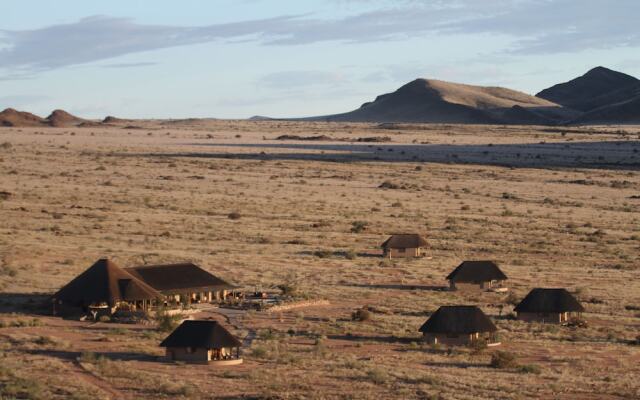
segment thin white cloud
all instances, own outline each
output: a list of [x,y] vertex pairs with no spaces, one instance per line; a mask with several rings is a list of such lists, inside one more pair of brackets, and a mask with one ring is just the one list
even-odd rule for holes
[[42,71],[114,58],[120,56],[166,48],[218,41],[235,42],[250,41],[264,45],[302,45],[328,41],[355,43],[405,39],[409,37],[430,35],[473,34],[505,35],[512,38],[511,47],[503,49],[506,54],[542,54],[628,46],[640,46],[640,31],[637,27],[637,17],[640,13],[640,2],[636,0],[616,0],[615,5],[603,0],[502,0],[408,1],[371,1],[375,6],[373,10],[340,18],[321,18],[311,15],[283,16],[230,23],[201,26],[176,26],[140,24],[131,19],[102,16],[87,17],[76,22],[29,30],[0,30],[0,70],[6,78],[10,75],[19,77]]

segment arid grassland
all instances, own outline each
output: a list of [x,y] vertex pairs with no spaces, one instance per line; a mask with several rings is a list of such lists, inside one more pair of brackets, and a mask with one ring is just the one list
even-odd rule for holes
[[[563,128],[433,125],[414,126],[264,121],[185,121],[139,121],[83,128],[0,128],[0,398],[71,399],[243,398],[252,399],[388,399],[411,398],[456,399],[638,399],[640,387],[640,127]],[[241,338],[255,338],[243,350],[244,365],[225,369],[157,361],[164,351],[157,345],[167,335],[153,326],[82,322],[49,316],[41,311],[41,301],[101,257],[110,257],[122,266],[190,260],[248,291],[274,289],[285,284],[301,298],[329,300],[326,304],[273,313],[251,311],[220,319]],[[418,328],[439,305],[476,304],[497,324],[502,345],[498,349],[517,356],[513,363],[490,365],[494,349],[450,349],[421,345]],[[588,327],[579,328],[525,323],[513,319],[512,308],[532,287],[565,287],[584,303]],[[509,294],[483,293],[478,295],[444,291],[445,276],[465,259],[495,259],[508,277]],[[390,233],[419,232],[429,241],[428,257],[412,260],[382,259],[379,245]],[[352,312],[366,305],[370,310],[365,321],[351,320]],[[324,140],[300,140],[325,135]]]

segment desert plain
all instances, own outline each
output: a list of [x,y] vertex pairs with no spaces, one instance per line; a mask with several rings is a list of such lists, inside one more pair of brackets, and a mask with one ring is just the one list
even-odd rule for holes
[[[333,123],[294,121],[147,120],[82,127],[0,128],[0,398],[95,399],[221,398],[226,399],[530,399],[632,399],[640,397],[640,126],[564,127]],[[278,312],[248,311],[215,315],[245,342],[243,365],[229,368],[161,362],[159,342],[168,334],[148,325],[83,322],[46,315],[46,298],[101,257],[109,257],[122,266],[189,260],[248,291],[293,287],[300,300],[319,300],[315,305]],[[497,349],[514,353],[521,368],[494,368],[489,364],[494,349],[443,348],[422,344],[418,328],[440,305],[477,304],[497,325],[502,345]],[[525,323],[512,318],[513,305],[533,287],[565,287],[585,305],[586,328]],[[446,292],[445,276],[463,260],[496,260],[508,277],[509,294]],[[419,232],[429,241],[428,257],[407,260],[383,259],[379,246],[390,233]],[[368,321],[352,321],[352,311],[365,306],[371,311]]]

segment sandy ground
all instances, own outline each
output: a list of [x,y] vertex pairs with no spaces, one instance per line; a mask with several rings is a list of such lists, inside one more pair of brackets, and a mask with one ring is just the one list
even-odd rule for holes
[[[471,399],[492,398],[631,399],[640,397],[640,347],[631,344],[640,333],[640,214],[640,127],[556,128],[440,125],[388,126],[267,121],[137,121],[109,127],[75,128],[0,128],[0,193],[0,250],[0,393],[8,397],[17,392],[32,398],[424,398]],[[241,338],[255,334],[242,366],[225,369],[160,362],[162,333],[149,326],[84,323],[47,316],[34,311],[39,301],[105,255],[124,266],[141,263],[189,260],[248,290],[270,290],[285,282],[297,286],[303,297],[329,300],[329,305],[271,314],[256,312],[233,316],[232,328]],[[477,304],[493,318],[499,328],[503,349],[515,353],[521,365],[534,365],[540,373],[490,368],[491,349],[476,354],[467,348],[450,351],[420,345],[417,330],[431,312],[446,304]],[[509,318],[514,302],[536,286],[566,287],[584,302],[589,328],[576,329],[523,323]],[[455,293],[440,290],[448,273],[464,259],[493,259],[504,269],[513,295]],[[429,240],[429,258],[389,262],[380,259],[378,245],[393,232],[419,232]],[[351,322],[351,311],[368,304],[373,310],[371,322]],[[327,135],[335,141],[274,140],[283,134],[304,136]],[[389,136],[389,142],[363,143],[357,139]],[[362,233],[350,231],[356,220],[368,223]],[[398,185],[398,189],[378,188],[385,181]],[[237,221],[226,217],[234,210],[242,216]]]

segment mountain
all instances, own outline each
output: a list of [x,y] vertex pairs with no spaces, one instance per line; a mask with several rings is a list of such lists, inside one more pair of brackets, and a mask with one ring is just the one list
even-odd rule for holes
[[52,112],[46,119],[47,123],[53,127],[57,127],[76,126],[81,124],[87,121],[83,119],[75,116],[63,110],[57,109]]
[[508,123],[519,124],[546,124],[558,122],[575,117],[575,113],[565,110],[558,104],[520,92],[500,87],[484,87],[427,79],[417,79],[401,87],[394,92],[378,96],[373,102],[365,103],[358,109],[347,113],[311,118],[313,120],[367,122],[411,122],[434,123],[496,124]]
[[640,80],[626,74],[602,67],[596,67],[579,77],[567,82],[555,85],[540,92],[536,96],[572,109],[587,112],[617,103],[627,101],[636,96],[640,90]]
[[0,112],[0,126],[20,127],[43,126],[47,122],[38,116],[27,112],[18,111],[12,108],[8,108]]
[[625,101],[603,106],[590,111],[571,121],[573,124],[640,124],[640,94]]

